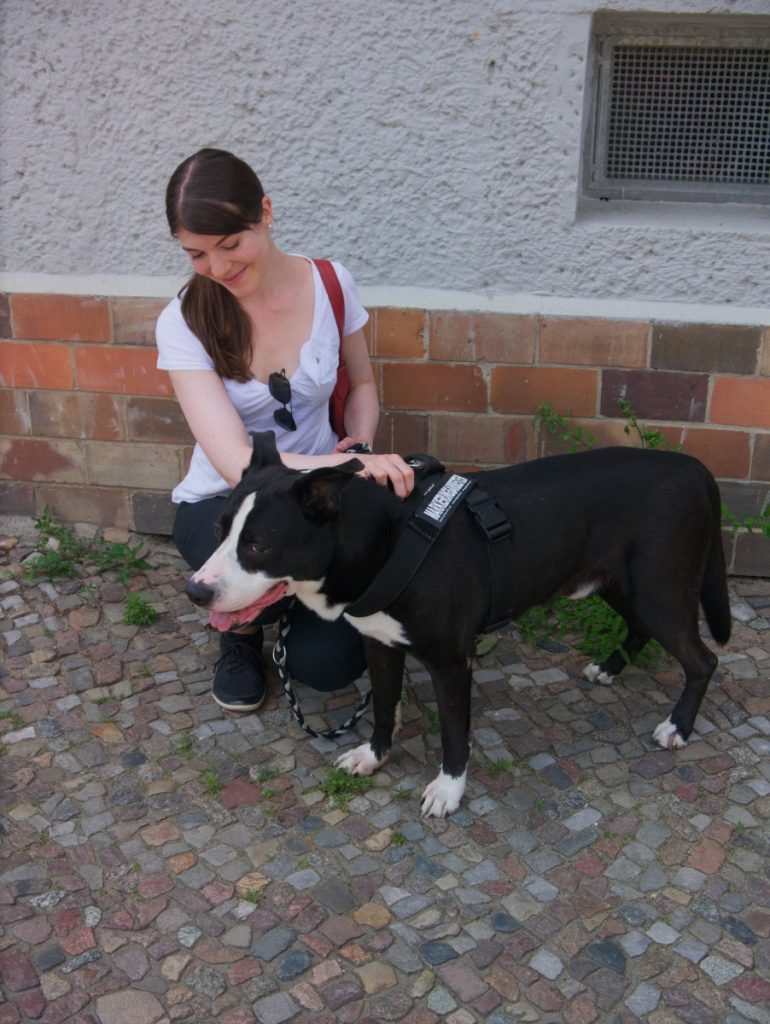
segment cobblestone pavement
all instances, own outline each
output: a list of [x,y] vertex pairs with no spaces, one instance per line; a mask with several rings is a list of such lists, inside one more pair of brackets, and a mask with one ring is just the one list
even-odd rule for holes
[[[770,1022],[770,580],[732,580],[735,628],[687,749],[673,753],[654,748],[649,735],[673,706],[682,681],[671,663],[650,674],[631,668],[609,689],[580,679],[585,659],[558,643],[549,650],[517,644],[510,630],[478,664],[473,709],[473,761],[466,801],[449,820],[420,820],[419,793],[435,774],[440,755],[430,683],[418,663],[410,663],[403,732],[393,757],[369,790],[336,807],[322,789],[338,745],[308,738],[294,723],[275,678],[259,715],[228,716],[208,696],[217,640],[183,594],[184,569],[166,540],[150,539],[147,570],[128,582],[161,613],[149,628],[123,625],[126,589],[114,574],[33,583],[19,565],[31,552],[35,537],[13,521],[13,536],[0,541],[0,628],[5,659],[0,675],[0,980],[0,1023],[150,1024],[171,1021],[259,1024],[394,1021],[411,1024],[651,1022]],[[352,691],[325,699],[299,688],[303,709],[317,727],[340,722],[358,696]]]

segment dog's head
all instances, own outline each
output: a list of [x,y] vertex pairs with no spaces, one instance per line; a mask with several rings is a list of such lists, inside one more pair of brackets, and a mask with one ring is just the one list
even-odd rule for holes
[[192,602],[210,610],[211,625],[224,631],[252,621],[265,608],[286,596],[296,592],[297,583],[308,581],[322,582],[333,552],[334,540],[331,524],[339,510],[342,492],[363,465],[355,458],[340,466],[323,468],[304,473],[285,468],[277,451],[273,431],[254,434],[252,458],[241,479],[226,501],[218,527],[219,546],[209,559],[188,581],[186,591]]

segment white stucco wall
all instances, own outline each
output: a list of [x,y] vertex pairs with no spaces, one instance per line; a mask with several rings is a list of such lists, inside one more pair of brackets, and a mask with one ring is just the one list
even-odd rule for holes
[[[0,288],[69,282],[83,280],[138,282],[160,281],[160,292],[187,271],[184,258],[167,236],[162,202],[166,179],[180,160],[203,144],[227,147],[253,163],[275,203],[278,241],[286,248],[342,258],[368,290],[408,296],[400,289],[490,297],[503,308],[505,296],[528,294],[585,302],[587,311],[609,300],[759,307],[770,304],[767,211],[705,206],[682,212],[664,203],[623,220],[576,215],[587,47],[594,9],[635,10],[634,0],[392,0],[169,0],[4,0],[0,7],[0,66],[3,101],[0,107]],[[768,14],[767,0],[645,0],[645,10],[683,13]]]

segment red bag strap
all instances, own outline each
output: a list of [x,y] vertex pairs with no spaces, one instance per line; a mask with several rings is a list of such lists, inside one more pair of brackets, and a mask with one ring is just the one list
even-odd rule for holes
[[327,293],[337,326],[341,345],[343,337],[345,310],[344,295],[336,272],[331,262],[325,259],[314,259],[313,261],[319,273]]

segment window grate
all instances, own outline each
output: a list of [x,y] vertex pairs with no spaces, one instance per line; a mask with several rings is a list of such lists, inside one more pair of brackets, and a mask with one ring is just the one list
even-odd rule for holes
[[676,46],[622,46],[613,48],[611,71],[611,93],[605,173],[608,179],[704,182],[757,185],[770,184],[770,50],[735,48]]
[[595,16],[588,86],[584,155],[583,192],[598,199],[662,200],[770,203],[770,18],[688,17],[675,18],[602,13]]

